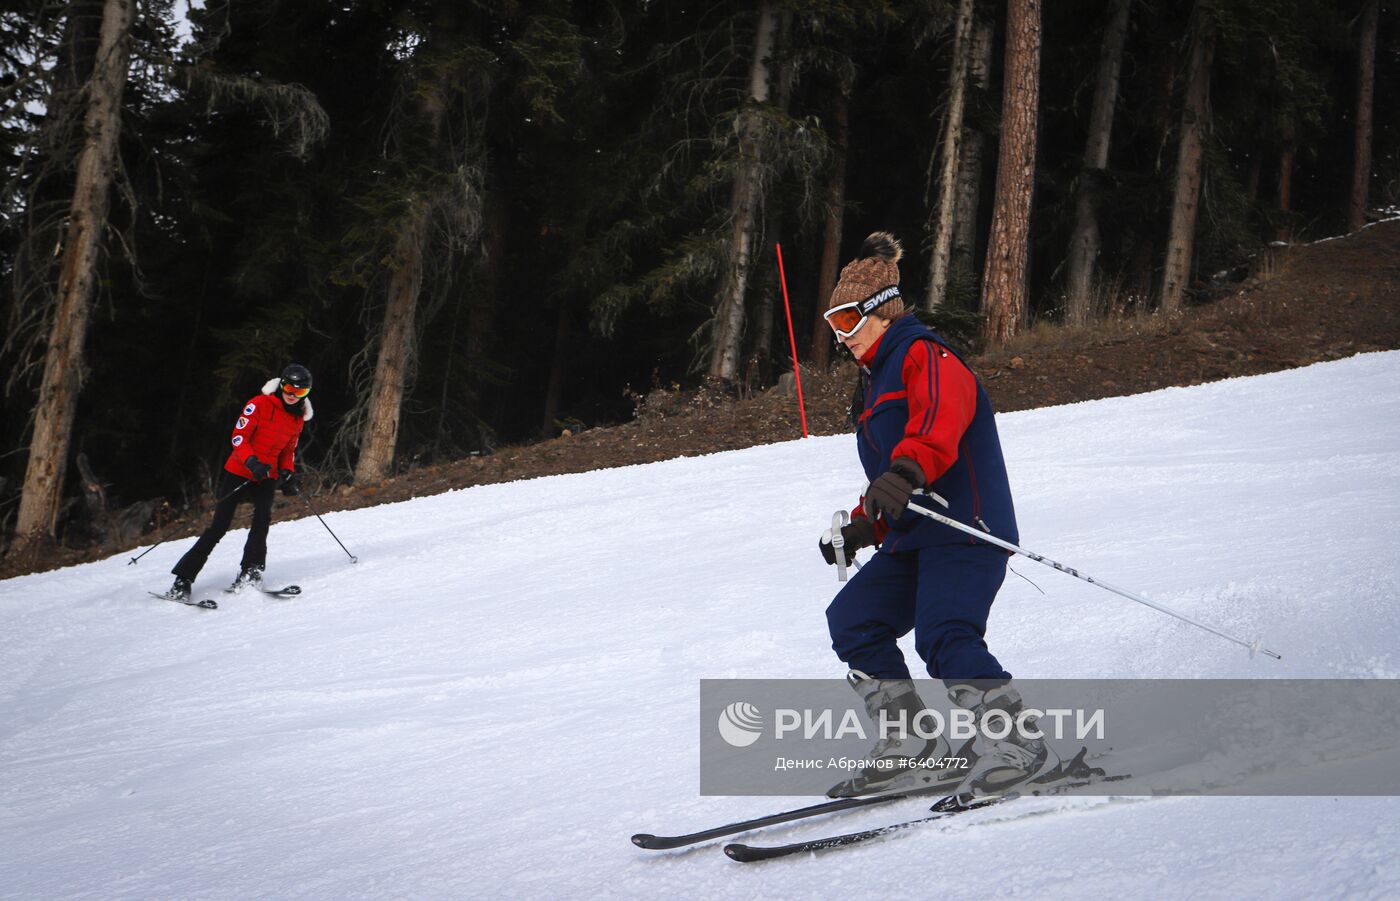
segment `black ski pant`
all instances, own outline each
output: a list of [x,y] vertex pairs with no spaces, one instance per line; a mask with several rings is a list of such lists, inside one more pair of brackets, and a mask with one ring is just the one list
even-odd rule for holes
[[212,521],[194,545],[173,568],[172,573],[193,582],[215,547],[229,529],[238,504],[247,499],[253,506],[252,521],[244,548],[241,567],[263,567],[266,562],[266,539],[270,523],[276,483],[270,479],[259,482],[250,482],[224,469],[216,486],[216,496],[220,498],[216,505]]

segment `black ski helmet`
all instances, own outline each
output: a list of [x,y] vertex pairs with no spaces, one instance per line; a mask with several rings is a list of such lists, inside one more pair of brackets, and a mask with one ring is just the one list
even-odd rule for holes
[[285,368],[281,375],[280,380],[282,384],[298,388],[310,389],[312,385],[312,376],[307,368],[299,364],[291,364]]

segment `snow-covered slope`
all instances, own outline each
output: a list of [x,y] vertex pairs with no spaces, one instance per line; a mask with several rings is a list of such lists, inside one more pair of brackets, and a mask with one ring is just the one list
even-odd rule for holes
[[[361,562],[353,566],[314,518],[273,526],[269,582],[300,582],[306,593],[294,601],[238,596],[211,613],[150,599],[186,543],[161,547],[132,567],[127,557],[0,582],[0,896],[8,898],[939,897],[1124,895],[1130,897],[1379,897],[1400,895],[1400,801],[1388,798],[1183,798],[1087,804],[1070,812],[996,824],[951,824],[848,851],[744,868],[710,847],[656,855],[629,844],[632,831],[681,831],[783,807],[783,798],[699,798],[695,741],[700,678],[840,677],[822,612],[838,585],[813,546],[835,509],[852,503],[861,477],[847,436],[469,490],[327,517]],[[1154,612],[1021,559],[1013,565],[1045,590],[1010,576],[989,623],[992,648],[1018,677],[1399,677],[1400,354],[1388,352],[1248,379],[1001,416],[1024,545],[1280,651],[1283,662],[1261,658]],[[212,558],[196,591],[208,597],[234,576],[243,534],[232,532]],[[844,816],[840,827],[864,828],[922,808]],[[826,831],[828,825],[778,833],[793,838]]]

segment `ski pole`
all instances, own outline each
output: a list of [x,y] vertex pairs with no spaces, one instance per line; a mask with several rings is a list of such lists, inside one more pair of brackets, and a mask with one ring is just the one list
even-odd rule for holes
[[[216,498],[215,505],[216,505],[231,497],[240,490],[251,483],[244,479],[241,483],[222,497]],[[128,565],[136,564],[143,557],[168,540],[166,539],[161,539],[141,554],[129,560]]]
[[[838,580],[842,582],[847,581],[848,571],[844,555],[844,538],[841,531],[842,527],[850,522],[849,515],[845,510],[838,510],[833,516],[831,529],[828,533],[831,537],[830,543],[833,547],[838,569]],[[862,569],[862,564],[852,556],[851,564],[858,570]]]
[[357,557],[349,552],[345,546],[335,534],[321,516],[313,510],[310,504],[309,498],[303,495],[303,499],[307,507],[316,517],[326,529],[331,536],[349,557],[352,564],[358,563]]
[[1281,655],[1262,646],[1262,638],[1248,642],[1134,593],[1087,575],[1046,557],[1031,552],[996,537],[921,506],[911,503],[908,508],[917,513],[1011,552],[1021,555],[1079,579],[1166,614],[1249,649],[1251,658],[1257,653],[1261,653],[1281,661]]
[[843,582],[847,581],[847,570],[844,552],[844,538],[841,530],[849,521],[848,513],[843,509],[835,512],[832,517],[831,534],[831,542],[838,571],[838,581]]
[[161,539],[145,551],[129,560],[128,565],[132,565],[138,562],[143,557],[165,542],[167,539]]

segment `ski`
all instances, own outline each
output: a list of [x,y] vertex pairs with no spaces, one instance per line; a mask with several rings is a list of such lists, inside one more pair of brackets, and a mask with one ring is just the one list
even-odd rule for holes
[[154,598],[175,602],[188,606],[211,610],[219,608],[217,604],[214,600],[206,599],[197,601],[191,598],[184,598],[153,592],[147,592]]
[[[283,599],[297,596],[301,594],[301,588],[297,585],[291,585],[278,589],[274,589],[257,587],[256,590],[268,596]],[[240,594],[245,588],[253,586],[241,586],[235,585],[224,589],[224,593],[229,594]]]
[[[802,819],[881,805],[910,798],[944,795],[950,789],[947,781],[911,789],[907,788],[885,794],[841,798],[804,807],[731,823],[683,835],[661,836],[648,833],[634,834],[631,839],[636,846],[649,850],[666,850],[696,844],[713,839],[782,824]],[[1109,751],[1088,757],[1086,749],[1082,749],[1069,761],[1061,765],[1048,779],[1075,778],[1085,780],[1103,781],[1104,770],[1089,766],[1088,762],[1106,755]],[[1078,781],[1075,786],[1089,784],[1089,781]],[[1126,777],[1109,777],[1115,779]]]
[[639,847],[651,850],[664,850],[695,844],[713,839],[801,819],[856,809],[881,805],[904,799],[934,795],[946,790],[946,786],[928,786],[889,794],[864,797],[844,798],[823,802],[806,807],[788,810],[760,817],[731,823],[683,835],[661,836],[645,833],[634,834],[630,840]]
[[801,853],[812,852],[864,842],[933,821],[949,818],[958,814],[980,809],[1020,797],[1016,792],[1003,795],[978,797],[967,794],[947,795],[932,806],[930,815],[857,832],[776,846],[756,846],[738,843],[724,845],[723,852],[733,860],[746,863],[773,859]]
[[1064,783],[1024,793],[1015,791],[1002,795],[977,796],[967,793],[945,796],[932,806],[930,815],[857,832],[819,838],[779,846],[756,846],[739,843],[726,844],[723,852],[733,860],[746,863],[773,859],[798,854],[857,844],[880,838],[931,822],[1023,797],[1038,797],[1062,794],[1074,789],[1102,782],[1119,781],[1131,777],[1125,774]]

